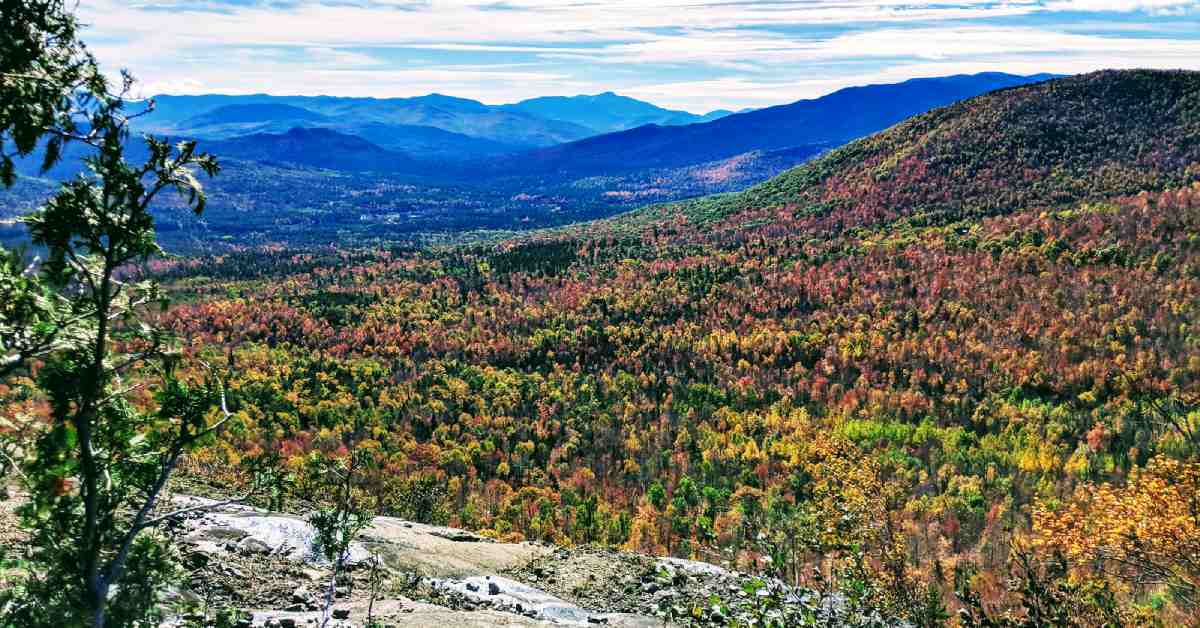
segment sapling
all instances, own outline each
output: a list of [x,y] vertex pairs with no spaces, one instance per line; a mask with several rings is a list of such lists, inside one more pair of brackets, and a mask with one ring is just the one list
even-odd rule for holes
[[315,529],[315,544],[324,559],[331,563],[331,574],[322,615],[321,627],[325,628],[329,623],[339,575],[350,558],[351,545],[361,532],[369,527],[374,517],[374,510],[355,483],[361,480],[358,476],[370,461],[369,453],[362,451],[345,456],[328,456],[314,453],[309,461],[313,473],[324,479],[332,497],[330,502],[311,513],[308,519]]

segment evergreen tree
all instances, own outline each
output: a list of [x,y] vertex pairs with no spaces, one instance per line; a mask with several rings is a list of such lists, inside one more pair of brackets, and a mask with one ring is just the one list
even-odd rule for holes
[[[10,439],[3,449],[4,485],[14,480],[29,496],[19,510],[21,524],[30,534],[27,574],[20,586],[5,592],[0,619],[7,626],[157,625],[155,601],[165,579],[174,571],[169,550],[152,530],[181,512],[162,512],[161,493],[184,453],[217,431],[228,418],[222,386],[212,372],[194,382],[177,376],[179,360],[168,335],[154,324],[150,308],[166,307],[166,298],[153,281],[140,280],[137,265],[160,253],[149,208],[161,192],[175,189],[198,214],[206,202],[194,170],[215,176],[219,164],[189,141],[175,145],[147,136],[148,158],[138,166],[125,161],[130,119],[150,109],[152,102],[133,114],[125,112],[133,79],[123,72],[120,86],[113,86],[77,37],[78,23],[62,0],[2,0],[0,14],[0,183],[13,185],[19,160],[40,154],[43,171],[62,159],[64,147],[73,143],[84,148],[86,171],[67,182],[38,212],[25,218],[32,243],[48,253],[44,264],[5,251],[0,266],[0,376],[5,384],[37,387],[49,403],[49,416],[3,426]],[[156,380],[153,408],[135,407],[128,395]]]

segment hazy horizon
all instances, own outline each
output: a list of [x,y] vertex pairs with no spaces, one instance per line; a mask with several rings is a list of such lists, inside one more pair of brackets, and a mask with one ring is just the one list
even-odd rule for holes
[[[167,97],[254,97],[259,96],[271,98],[313,98],[326,97],[351,99],[356,98],[387,100],[412,99],[430,97],[468,98],[460,95],[437,92],[407,96],[337,96],[321,93],[281,93],[259,92],[233,93],[212,92],[194,93],[164,93],[146,95],[150,98]],[[724,109],[736,113],[757,108],[741,108],[734,110],[725,108],[698,110],[678,109],[645,99],[610,90],[602,92],[582,94],[549,94],[516,101],[499,102],[477,101],[489,106],[502,106],[516,104],[525,100],[548,97],[579,98],[592,98],[609,95],[629,98],[644,102],[666,109],[701,115],[710,113]],[[846,88],[866,86],[871,84],[863,83],[839,88],[810,97],[812,99],[818,99]],[[894,81],[898,83],[910,80],[945,78],[945,76],[915,76]],[[796,100],[775,103],[763,104],[762,108],[784,105],[796,102]],[[1032,73],[1024,76],[1031,76],[1043,73]]]

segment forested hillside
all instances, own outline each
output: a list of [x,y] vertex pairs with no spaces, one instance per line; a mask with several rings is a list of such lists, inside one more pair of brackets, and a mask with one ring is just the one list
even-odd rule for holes
[[747,210],[791,207],[795,213],[856,226],[882,223],[908,217],[918,221],[942,222],[997,213],[1025,205],[1044,205],[1137,192],[1190,181],[1196,174],[1200,97],[1193,72],[1126,71],[1097,73],[998,91],[919,115],[884,133],[870,136],[740,194],[715,201],[703,199],[692,208],[712,218]]
[[[984,625],[1007,610],[1022,618],[1053,602],[1070,611],[1062,625],[1136,624],[1152,616],[1171,625],[1195,622],[1200,578],[1193,555],[1198,529],[1193,509],[1200,448],[1200,273],[1200,73],[1101,72],[1005,90],[932,112],[840,149],[742,194],[647,209],[623,217],[489,246],[382,251],[268,249],[159,263],[154,270],[188,301],[166,319],[198,355],[228,366],[233,418],[226,440],[189,459],[193,475],[235,484],[235,464],[270,459],[302,479],[308,452],[339,449],[348,438],[373,457],[372,479],[387,513],[474,528],[502,538],[605,543],[762,569],[768,555],[774,570],[813,587],[830,582],[922,624],[961,608],[964,625]],[[1013,548],[1063,555],[1071,579],[1035,569]],[[296,482],[298,497],[319,500],[312,483]]]

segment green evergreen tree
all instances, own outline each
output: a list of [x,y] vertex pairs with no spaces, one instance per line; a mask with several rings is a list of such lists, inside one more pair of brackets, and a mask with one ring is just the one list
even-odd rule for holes
[[[149,311],[166,305],[166,298],[153,281],[138,280],[137,265],[161,252],[149,208],[162,191],[177,190],[193,210],[201,212],[206,201],[194,170],[215,176],[219,164],[189,141],[174,146],[147,136],[147,161],[134,166],[124,158],[130,120],[153,104],[126,113],[132,78],[126,73],[114,88],[77,36],[78,22],[62,0],[2,0],[0,8],[0,183],[13,185],[19,159],[41,154],[43,171],[54,165],[72,142],[86,150],[86,172],[66,182],[40,210],[25,219],[32,243],[48,253],[43,263],[4,251],[0,268],[0,376],[6,384],[35,385],[49,402],[49,416],[4,430],[13,437],[3,448],[3,484],[15,481],[29,496],[19,510],[21,524],[30,534],[27,575],[0,603],[0,622],[8,626],[157,625],[155,600],[174,567],[168,549],[152,531],[181,512],[163,512],[162,491],[184,453],[212,435],[229,418],[222,387],[214,373],[190,383],[176,375],[179,358],[167,333],[155,325]],[[135,408],[127,395],[157,380],[151,409]]]

